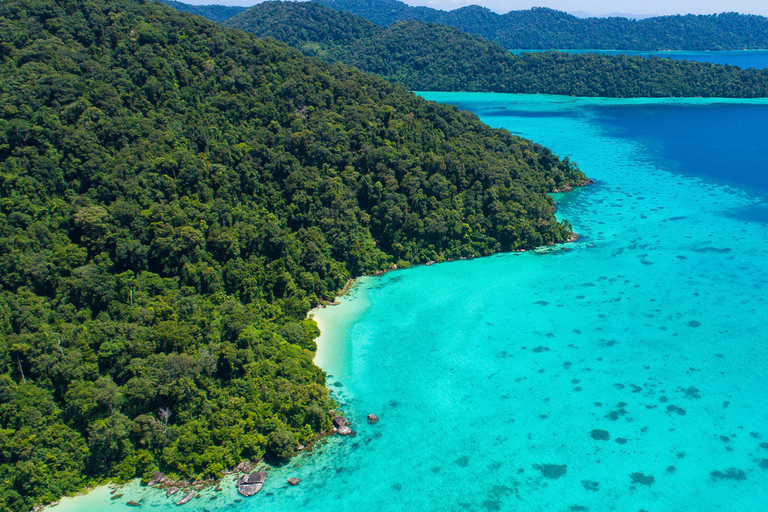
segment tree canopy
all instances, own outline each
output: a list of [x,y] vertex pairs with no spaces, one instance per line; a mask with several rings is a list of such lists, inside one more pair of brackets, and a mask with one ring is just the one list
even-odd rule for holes
[[694,62],[626,55],[572,54],[555,51],[513,54],[494,44],[445,25],[415,21],[397,22],[382,28],[354,14],[331,9],[314,2],[270,2],[259,4],[227,20],[223,24],[262,36],[273,37],[299,49],[306,55],[318,57],[330,62],[338,61],[381,76],[413,90],[428,91],[464,91],[555,94],[579,96],[632,97],[763,97],[768,96],[768,71]]
[[238,14],[246,9],[246,7],[221,5],[216,4],[210,5],[193,5],[180,2],[173,0],[159,0],[163,3],[183,12],[199,15],[216,22],[221,22]]
[[707,15],[686,15],[658,16],[637,20],[620,17],[594,18],[580,18],[554,9],[538,7],[498,14],[478,5],[472,5],[449,11],[438,10],[422,6],[412,7],[399,0],[316,0],[322,4],[334,9],[351,12],[384,27],[398,21],[414,20],[444,24],[481,37],[506,49],[546,50],[551,49],[588,49],[653,51],[666,50],[735,50],[768,48],[768,17],[733,12]]

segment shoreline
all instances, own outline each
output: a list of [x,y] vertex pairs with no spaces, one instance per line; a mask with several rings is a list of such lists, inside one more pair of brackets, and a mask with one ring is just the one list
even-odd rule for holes
[[[307,311],[306,317],[315,321],[321,333],[316,339],[317,347],[313,363],[326,373],[327,377],[332,376],[337,379],[343,379],[343,369],[348,362],[347,339],[345,329],[351,322],[334,322],[329,306],[339,306],[346,303],[342,318],[355,318],[370,305],[364,294],[360,297],[354,292],[364,286],[369,279],[381,276],[395,270],[402,270],[418,266],[430,266],[434,264],[473,259],[497,254],[551,251],[554,246],[562,246],[577,241],[580,235],[574,233],[565,242],[526,249],[516,249],[485,255],[436,260],[399,267],[395,263],[382,270],[348,279],[343,288],[337,292],[333,302],[324,302]],[[234,475],[236,483],[238,475],[243,474],[243,464],[270,472],[280,468],[265,465],[263,461],[243,461],[235,467],[223,470],[222,479],[211,479],[188,481],[165,481],[156,485],[143,484],[139,477],[120,484],[111,481],[92,487],[88,487],[69,496],[62,496],[56,501],[34,507],[33,512],[53,510],[68,512],[68,506],[74,499],[79,502],[73,512],[87,508],[88,504],[79,504],[80,500],[90,496],[92,500],[103,500],[109,494],[108,500],[119,500],[124,506],[139,507],[148,504],[144,502],[148,495],[165,501],[170,506],[177,507],[175,498],[179,498],[194,489],[197,497],[212,489],[217,493],[225,493],[224,482]],[[302,454],[310,454],[314,445],[336,432],[331,430],[317,434],[307,446],[301,446],[291,458],[292,461]],[[228,490],[234,499],[238,499],[237,485]],[[575,186],[579,188],[594,183],[592,179]],[[168,496],[167,491],[178,487],[177,492]],[[564,189],[555,193],[567,193],[574,189]],[[352,302],[356,305],[349,309]],[[326,388],[331,390],[327,381]]]

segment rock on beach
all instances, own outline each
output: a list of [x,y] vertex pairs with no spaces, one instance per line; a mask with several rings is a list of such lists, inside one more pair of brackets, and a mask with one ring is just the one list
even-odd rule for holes
[[177,505],[181,505],[185,504],[191,500],[196,495],[196,491],[194,490],[190,490],[178,503],[177,501]]
[[246,497],[252,496],[261,490],[268,474],[263,471],[256,471],[249,475],[245,475],[238,480],[237,484],[239,493]]
[[163,483],[168,479],[159,471],[154,471],[153,476],[148,483],[149,486],[158,485]]

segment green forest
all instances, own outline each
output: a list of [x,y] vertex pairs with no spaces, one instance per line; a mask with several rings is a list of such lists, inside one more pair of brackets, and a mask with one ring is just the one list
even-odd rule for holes
[[180,2],[173,0],[159,0],[163,3],[183,12],[199,15],[215,22],[221,22],[247,9],[245,7],[235,6],[228,6],[215,4],[209,5],[193,5]]
[[506,49],[546,50],[551,49],[589,49],[654,51],[665,50],[735,50],[768,48],[768,17],[730,12],[720,14],[659,16],[639,20],[617,17],[582,19],[564,12],[541,7],[498,14],[478,5],[472,5],[449,11],[444,11],[422,6],[412,7],[399,0],[315,0],[328,7],[353,13],[384,27],[398,21],[415,20],[444,24],[481,37]]
[[552,94],[577,96],[632,97],[768,97],[768,71],[652,57],[595,54],[571,54],[555,51],[514,54],[479,37],[468,35],[448,26],[417,21],[401,22],[382,27],[353,14],[328,8],[313,2],[262,2],[222,23],[263,37],[273,37],[301,50],[305,55],[318,57],[330,62],[342,62],[417,91],[457,91]]
[[244,459],[283,460],[330,426],[327,410],[334,407],[321,370],[312,364],[319,328],[306,314],[311,307],[331,300],[350,278],[390,268],[564,242],[572,235],[569,223],[557,221],[549,192],[581,184],[586,178],[575,164],[534,143],[482,124],[474,114],[418,98],[406,89],[348,67],[306,58],[297,50],[144,0],[6,0],[0,4],[0,443],[0,510],[21,511],[107,478],[119,481],[160,471],[178,479],[215,478]]

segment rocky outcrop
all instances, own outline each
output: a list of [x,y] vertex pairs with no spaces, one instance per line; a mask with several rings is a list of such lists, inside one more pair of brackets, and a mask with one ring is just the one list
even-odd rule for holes
[[574,187],[582,187],[590,185],[595,183],[593,179],[588,179],[572,186],[571,185],[567,185],[562,188],[557,188],[553,189],[552,193],[562,193],[572,191]]
[[234,468],[234,472],[249,473],[253,470],[252,469],[249,463],[244,461],[242,462],[241,462]]
[[345,417],[341,416],[335,416],[332,421],[334,426],[334,427],[338,428],[344,426],[348,424],[348,420]]

